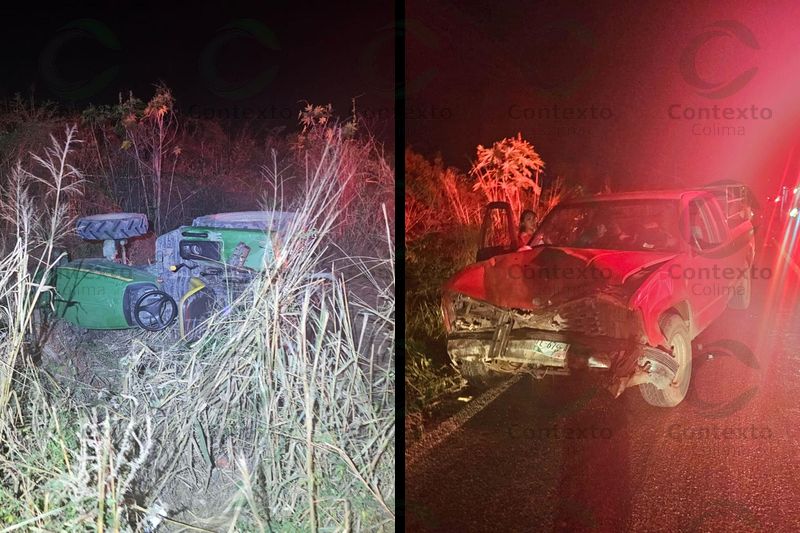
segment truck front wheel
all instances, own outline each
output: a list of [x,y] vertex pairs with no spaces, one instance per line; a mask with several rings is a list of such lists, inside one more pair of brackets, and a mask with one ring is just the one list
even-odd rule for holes
[[648,404],[658,407],[675,407],[686,397],[691,377],[692,363],[692,348],[688,328],[680,316],[672,314],[662,321],[662,331],[666,339],[667,347],[671,349],[678,365],[677,372],[674,381],[662,390],[650,383],[640,384],[639,389],[644,399]]

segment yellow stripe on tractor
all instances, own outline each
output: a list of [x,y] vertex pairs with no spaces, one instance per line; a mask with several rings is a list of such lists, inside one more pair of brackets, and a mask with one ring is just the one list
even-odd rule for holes
[[189,281],[190,288],[180,300],[179,311],[179,327],[181,338],[185,338],[185,329],[184,314],[185,302],[192,296],[207,286],[198,278],[192,277]]

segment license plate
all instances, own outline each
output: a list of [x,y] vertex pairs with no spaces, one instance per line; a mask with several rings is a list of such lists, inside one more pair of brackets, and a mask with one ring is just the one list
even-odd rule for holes
[[544,356],[555,359],[560,360],[566,359],[566,355],[570,344],[560,342],[543,340],[533,341],[533,350]]

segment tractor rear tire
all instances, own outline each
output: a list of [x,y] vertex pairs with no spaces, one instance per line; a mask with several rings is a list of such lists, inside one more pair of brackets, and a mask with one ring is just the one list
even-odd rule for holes
[[145,214],[131,213],[111,213],[81,217],[77,223],[77,232],[80,237],[86,240],[94,240],[98,241],[126,239],[140,236],[146,234],[148,230],[148,222]]

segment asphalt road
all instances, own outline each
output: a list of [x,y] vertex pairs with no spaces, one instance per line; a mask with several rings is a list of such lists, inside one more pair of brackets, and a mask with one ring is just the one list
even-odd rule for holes
[[588,377],[549,377],[539,382],[526,375],[489,393],[488,400],[473,399],[477,406],[465,422],[451,423],[441,438],[411,448],[407,454],[405,514],[407,531],[800,531],[800,297],[797,265],[788,262],[774,263],[781,256],[772,249],[757,261],[771,271],[753,281],[753,300],[748,311],[729,310],[695,341],[692,384],[687,399],[675,409],[657,409],[646,404],[635,387],[615,400]]

